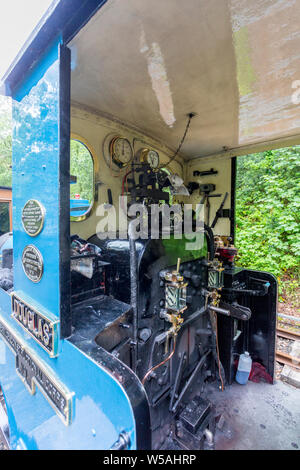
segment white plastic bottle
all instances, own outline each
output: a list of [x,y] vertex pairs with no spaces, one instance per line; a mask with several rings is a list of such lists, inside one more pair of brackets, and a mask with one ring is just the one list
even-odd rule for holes
[[249,354],[249,352],[245,351],[245,353],[240,355],[238,365],[236,376],[236,380],[238,383],[243,385],[247,383],[250,373],[252,365],[252,360]]

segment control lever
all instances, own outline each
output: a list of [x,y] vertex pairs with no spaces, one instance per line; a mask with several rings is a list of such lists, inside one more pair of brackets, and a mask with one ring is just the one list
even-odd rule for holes
[[210,304],[209,309],[215,312],[226,316],[235,318],[244,321],[248,321],[251,317],[252,313],[250,309],[244,306],[242,306],[236,303],[229,304],[225,302],[221,301],[220,300],[219,306],[220,307],[218,307],[211,305]]
[[231,304],[227,303],[223,301],[220,301],[220,307],[229,311],[230,316],[237,319],[244,321],[248,321],[251,317],[252,313],[250,309],[247,307],[241,305],[236,302],[234,302]]
[[210,200],[208,200],[212,197],[221,197],[221,194],[209,194],[212,192],[217,188],[214,184],[201,184],[200,186],[199,184],[200,193],[203,193],[203,196],[200,202],[200,206],[206,202],[206,223],[209,227],[210,213]]

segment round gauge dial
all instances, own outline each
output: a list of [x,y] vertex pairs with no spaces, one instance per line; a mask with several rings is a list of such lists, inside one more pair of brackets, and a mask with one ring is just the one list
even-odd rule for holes
[[110,151],[112,159],[119,167],[123,167],[127,165],[132,159],[133,157],[133,153],[131,145],[128,139],[121,137],[116,137],[112,139],[110,147]]
[[151,168],[154,169],[158,168],[159,164],[159,153],[154,150],[149,150],[147,156],[147,161]]

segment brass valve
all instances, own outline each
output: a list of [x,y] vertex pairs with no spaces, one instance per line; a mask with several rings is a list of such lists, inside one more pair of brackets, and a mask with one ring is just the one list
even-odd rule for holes
[[177,335],[178,331],[179,331],[184,320],[181,315],[186,308],[185,306],[182,310],[175,313],[168,313],[168,312],[164,310],[162,311],[160,316],[164,319],[172,324],[172,326],[169,330],[170,334]]
[[180,258],[178,258],[177,265],[177,269],[174,271],[164,272],[165,288],[165,307],[168,312],[170,310],[177,313],[186,307],[186,288],[188,284],[184,281],[184,277],[179,273],[180,265]]

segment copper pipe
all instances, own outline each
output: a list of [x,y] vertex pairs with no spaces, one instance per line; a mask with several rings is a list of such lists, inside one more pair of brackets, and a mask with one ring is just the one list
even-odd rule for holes
[[149,375],[155,370],[164,364],[171,359],[174,354],[176,345],[176,337],[175,335],[174,340],[173,349],[169,356],[163,361],[157,365],[153,367],[147,372],[142,381],[143,386],[144,385]]

